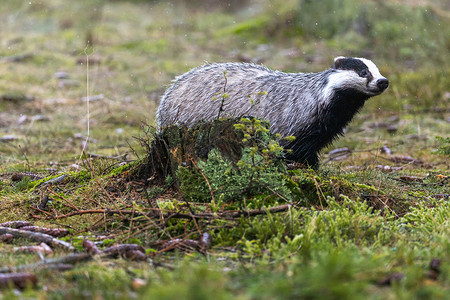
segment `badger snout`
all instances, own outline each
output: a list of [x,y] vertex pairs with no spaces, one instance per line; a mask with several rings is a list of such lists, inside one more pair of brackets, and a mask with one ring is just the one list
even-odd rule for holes
[[383,79],[378,79],[376,83],[376,84],[380,91],[383,91],[387,89],[389,85],[389,81],[385,78],[381,78]]

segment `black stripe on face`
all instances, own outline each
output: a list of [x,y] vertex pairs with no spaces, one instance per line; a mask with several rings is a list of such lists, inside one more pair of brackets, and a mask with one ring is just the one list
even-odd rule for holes
[[368,78],[370,82],[373,77],[369,70],[368,69],[367,65],[362,62],[361,60],[353,58],[338,58],[334,63],[332,67],[333,69],[344,70],[352,70],[361,77]]

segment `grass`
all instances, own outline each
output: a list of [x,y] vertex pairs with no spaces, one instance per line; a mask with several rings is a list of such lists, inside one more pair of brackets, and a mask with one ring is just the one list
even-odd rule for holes
[[[327,1],[327,5],[341,13],[328,18],[321,9],[306,1],[251,1],[238,10],[204,9],[177,0],[172,4],[156,1],[80,1],[69,4],[59,0],[21,2],[6,0],[1,3],[0,18],[6,20],[0,31],[0,136],[13,135],[18,139],[0,142],[0,221],[27,220],[42,226],[68,228],[71,233],[67,239],[80,250],[83,238],[95,240],[102,249],[114,243],[138,243],[146,248],[150,261],[138,262],[122,259],[94,259],[64,272],[48,269],[27,270],[38,275],[38,285],[21,291],[1,288],[0,295],[6,299],[29,297],[46,299],[79,298],[152,298],[239,299],[446,299],[449,292],[449,159],[448,155],[449,111],[449,20],[444,1],[386,1],[343,1]],[[135,137],[145,137],[143,123],[152,124],[160,96],[175,76],[206,62],[249,60],[260,61],[269,67],[289,71],[319,71],[329,67],[333,57],[340,55],[370,56],[392,84],[387,92],[369,101],[346,130],[346,134],[323,152],[320,171],[283,171],[275,177],[290,191],[288,200],[266,194],[249,196],[244,200],[218,202],[217,213],[241,206],[252,208],[297,201],[297,205],[284,212],[227,220],[221,219],[207,220],[169,219],[162,227],[154,227],[158,219],[146,217],[151,201],[157,208],[208,213],[214,211],[207,185],[202,184],[204,203],[191,202],[188,210],[182,192],[173,187],[173,177],[158,185],[126,180],[145,156],[145,151]],[[212,235],[212,245],[205,254],[191,250],[161,251],[161,242],[173,238],[199,239],[198,227]],[[14,247],[31,244],[25,240],[15,240],[12,244],[0,243],[0,261],[3,266],[17,266],[39,261],[38,255],[12,252]],[[56,219],[34,209],[45,195],[50,195],[49,214],[61,216],[75,211],[68,203],[80,209],[135,210],[134,216],[115,214],[86,214]],[[12,182],[11,175],[28,170],[44,177],[43,181],[67,173],[68,179],[56,185],[43,187],[28,178]],[[128,165],[121,165],[121,159],[105,158],[86,160],[81,158],[83,143],[86,139],[88,120],[90,125],[88,152],[109,157],[127,154]],[[346,146],[352,151],[342,160],[331,160],[328,151]],[[199,164],[210,178],[219,176],[215,165],[228,165],[216,157],[217,164]],[[411,156],[415,161],[394,161],[379,149],[387,146],[395,156]],[[89,103],[89,119],[86,102],[82,98],[87,96],[105,95]],[[396,272],[403,275],[384,285],[380,282]],[[434,258],[441,262],[437,275],[429,265]],[[220,182],[237,182],[230,178],[223,178],[211,184],[220,190]],[[55,78],[60,70],[69,74],[67,79]],[[327,19],[329,23],[317,26],[314,21]],[[64,251],[56,250],[54,257],[67,255]],[[232,189],[226,197],[237,198]]]

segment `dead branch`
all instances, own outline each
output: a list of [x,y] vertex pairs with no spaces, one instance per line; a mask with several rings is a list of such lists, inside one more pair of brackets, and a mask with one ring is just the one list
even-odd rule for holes
[[[189,213],[173,212],[161,213],[161,209],[150,209],[153,210],[146,213],[142,212],[138,212],[135,210],[117,210],[103,209],[81,210],[72,212],[64,215],[43,217],[33,215],[34,218],[48,220],[66,218],[78,215],[89,214],[102,214],[109,215],[113,214],[128,215],[143,215],[150,217],[160,218],[162,216],[165,220],[173,218],[190,219],[235,219],[244,216],[251,216],[264,215],[268,213],[276,213],[286,211],[293,205],[291,204],[285,204],[280,206],[258,209],[231,211],[224,211],[216,213]],[[42,211],[35,208],[33,208],[39,211]]]
[[147,256],[142,251],[136,250],[127,250],[123,256],[128,259],[135,261],[147,261]]
[[128,251],[139,251],[143,253],[145,253],[145,249],[141,246],[136,244],[118,244],[120,245],[116,245],[106,248],[102,253],[108,256],[116,256],[120,255],[125,256]]
[[68,176],[69,175],[64,174],[55,178],[53,178],[40,184],[39,186],[44,186],[46,185],[60,183],[64,181]]
[[83,247],[89,254],[94,255],[101,255],[101,257],[114,257],[121,256],[127,259],[138,261],[146,261],[147,257],[145,254],[145,249],[141,246],[134,244],[121,244],[113,246],[107,248],[103,251],[99,250],[95,244],[95,243],[89,240],[85,239],[83,242]]
[[[128,153],[123,154],[115,156],[109,156],[92,153],[88,153],[90,152],[86,153],[86,156],[90,158],[99,158],[103,159],[118,160],[126,160],[126,158],[128,155]],[[91,99],[90,99],[91,101],[93,100]]]
[[89,254],[94,255],[101,254],[102,252],[102,251],[98,249],[94,242],[87,239],[86,239],[84,240],[83,241],[83,247]]
[[[192,158],[190,159],[193,165],[200,174],[202,175],[206,182],[208,186],[212,199],[212,202],[215,209],[216,206],[214,197],[214,193],[209,182],[207,178],[202,171],[195,163],[193,159]],[[220,112],[219,110],[219,114],[220,116]]]
[[53,189],[48,188],[47,190],[52,194],[56,196],[66,202],[67,205],[73,209],[78,210],[78,209],[74,204],[64,197],[52,190]]
[[175,238],[177,239],[173,239],[166,241],[162,244],[161,249],[157,252],[160,253],[176,249],[184,250],[183,249],[192,249],[197,251],[201,251],[202,247],[201,242],[197,241],[198,240],[187,239],[183,239]]
[[30,285],[31,286],[32,286],[36,285],[37,281],[37,277],[33,274],[29,273],[12,273],[8,274],[0,274],[0,287],[2,288],[7,287],[14,286],[20,289],[23,289]]
[[172,218],[179,218],[190,219],[194,218],[199,219],[234,219],[239,218],[242,216],[251,216],[264,215],[268,213],[276,213],[286,211],[293,205],[291,204],[286,204],[278,206],[267,208],[268,209],[261,208],[263,209],[242,210],[236,211],[226,211],[215,213],[217,214],[211,213],[202,213],[190,214],[178,213],[169,216]]
[[53,247],[61,247],[68,250],[73,251],[76,249],[73,246],[66,242],[55,238],[49,235],[41,233],[23,230],[5,227],[0,227],[0,234],[4,234],[7,233],[11,234],[16,237],[26,238],[35,242],[43,242]]
[[70,264],[52,264],[47,266],[47,269],[55,270],[56,271],[62,272],[66,271],[71,270],[74,268],[74,265]]
[[256,209],[249,210],[229,211],[218,212],[217,214],[211,213],[201,213],[190,215],[192,214],[179,214],[171,217],[180,218],[186,218],[209,219],[219,218],[224,219],[234,219],[238,218],[242,216],[251,216],[264,215],[268,213],[276,213],[286,211],[293,205],[291,204],[286,204],[282,205],[268,208]]
[[11,234],[4,234],[0,235],[0,242],[7,243],[11,242],[14,238],[15,237]]
[[46,254],[50,255],[53,254],[53,250],[46,244],[44,243],[39,244],[41,245],[26,246],[18,247],[14,247],[13,251],[15,252],[32,253],[37,253]]
[[68,264],[74,264],[80,262],[86,261],[92,259],[91,255],[87,253],[73,253],[66,256],[59,258],[45,260],[37,263],[25,265],[14,267],[8,268],[10,267],[2,268],[0,269],[0,273],[6,273],[15,272],[23,270],[35,270],[39,268],[51,268],[55,265]]
[[49,228],[37,226],[24,226],[20,228],[21,230],[34,232],[38,233],[41,233],[49,235],[53,237],[62,237],[66,236],[70,233],[67,229],[61,228]]
[[8,222],[0,223],[0,227],[20,228],[26,226],[32,226],[33,224],[29,222],[25,221],[10,221]]
[[[119,214],[123,215],[126,214],[133,214],[133,210],[127,211],[129,210],[120,210],[100,209],[92,209],[90,210],[79,210],[69,213],[62,215],[58,215],[56,216],[52,215],[43,219],[49,220],[66,218],[79,215],[90,214],[106,214],[104,215]],[[42,219],[42,217],[36,216],[33,215],[33,217],[38,219]],[[42,211],[33,207],[33,209],[35,209],[41,212],[43,212]],[[139,214],[138,212],[134,211],[135,214]]]

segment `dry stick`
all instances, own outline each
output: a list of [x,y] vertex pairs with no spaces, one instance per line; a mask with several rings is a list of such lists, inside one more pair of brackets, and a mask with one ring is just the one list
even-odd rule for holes
[[263,215],[268,213],[274,213],[286,211],[293,205],[291,204],[286,204],[278,206],[272,207],[265,209],[259,209],[232,211],[226,211],[218,213],[204,213],[192,214],[178,213],[165,216],[168,218],[177,218],[190,219],[194,218],[199,219],[234,219],[238,218],[242,216],[250,216]]
[[113,200],[111,196],[106,190],[100,183],[97,177],[96,180],[99,185],[105,193],[110,201],[114,206],[117,211],[118,211],[122,218],[126,218],[125,217],[118,208],[116,204],[116,201]]
[[[30,208],[45,214],[49,216],[48,218],[51,219],[55,218],[53,217],[55,216],[50,213],[37,207],[35,207],[31,206]],[[42,217],[37,218],[40,219],[42,219]]]
[[169,251],[176,248],[180,246],[185,246],[186,248],[190,248],[195,250],[196,246],[192,245],[193,244],[198,243],[198,248],[200,248],[200,244],[198,241],[181,239],[177,241],[173,241],[172,243],[168,243],[168,245],[162,249],[158,250],[157,254],[161,254],[161,253]]
[[190,158],[190,159],[194,166],[199,172],[202,175],[206,182],[208,186],[209,190],[211,194],[213,205],[215,209],[216,207],[215,201],[214,197],[214,194],[210,184],[207,178],[198,166],[197,166],[192,158]]
[[227,82],[226,71],[223,72],[223,73],[225,81],[223,89],[223,92],[218,114],[217,119],[219,119],[222,111],[223,111],[223,108],[226,97],[226,90]]
[[[170,237],[169,235],[169,239],[171,240],[176,239],[188,239],[192,237],[193,235],[197,233],[196,229],[192,229],[191,231],[186,233],[180,234],[176,236]],[[162,245],[160,244],[164,244],[168,241],[166,240],[157,240],[159,241],[152,243],[153,246]]]
[[[59,219],[66,218],[79,215],[90,214],[106,214],[104,215],[111,214],[118,214],[122,215],[127,214],[133,214],[133,211],[123,210],[119,210],[99,209],[92,209],[88,210],[80,210],[69,213],[62,215],[56,215],[58,216],[52,215],[51,217],[43,218],[42,217],[33,215],[34,218],[41,219],[48,219],[46,220]],[[40,211],[42,210],[40,210],[33,207],[33,209]],[[135,211],[134,214],[138,214]]]
[[[170,238],[172,238],[165,230],[164,228],[160,228],[155,222],[151,221],[151,224],[148,225],[142,228],[126,237],[128,240],[134,237],[140,233],[149,229],[154,228],[152,227],[157,227],[162,231]],[[124,238],[123,238],[118,241],[120,243],[124,241],[126,239]]]
[[190,203],[187,201],[185,201],[187,205],[191,216],[199,235],[200,235],[201,237],[202,233],[195,218],[193,217],[194,213],[193,213]]
[[121,243],[124,242],[122,241],[128,240],[134,237],[140,233],[146,230],[150,229],[154,227],[158,227],[154,224],[151,224],[146,226],[142,228],[141,228],[133,233],[129,233],[127,237],[124,237],[120,239],[116,242]]
[[85,154],[86,152],[86,148],[89,140],[90,134],[90,99],[89,95],[90,93],[89,88],[90,90],[89,81],[89,55],[87,54],[87,50],[88,46],[85,47],[84,51],[86,58],[86,91],[87,119],[87,134],[85,142],[83,145],[83,147],[82,151],[80,155],[80,160],[84,152]]
[[196,220],[193,215],[192,211],[190,209],[190,214],[195,225],[199,235],[202,235],[202,233]]
[[129,239],[129,237],[131,233],[132,228],[133,228],[134,213],[135,211],[133,206],[132,209],[132,214],[130,220],[130,224],[128,232],[127,236],[128,234],[127,242]]
[[386,208],[398,218],[399,217],[397,213],[388,205],[387,204],[388,201],[390,200],[389,197],[385,199],[387,200],[383,202],[380,200],[378,200],[382,202],[383,206],[384,207]]
[[[90,214],[102,214],[106,215],[111,214],[122,214],[120,215],[127,214],[136,215],[148,217],[149,215],[149,214],[143,212],[132,211],[126,210],[120,210],[100,209],[80,210],[69,213],[63,215],[59,215],[55,214],[53,215],[48,212],[35,207],[30,207],[33,209],[40,212],[47,214],[49,217],[44,217],[37,215],[30,215],[34,218],[37,219],[41,219],[50,220],[66,218],[79,215]],[[150,216],[156,216],[157,212],[159,216],[159,209],[152,209],[158,211],[150,214]]]
[[[225,211],[217,213],[199,213],[195,214],[189,213],[168,213],[162,214],[164,218],[168,218],[197,219],[234,219],[244,215],[245,216],[250,216],[263,215],[268,213],[266,212],[273,213],[282,212],[288,210],[293,204],[285,204],[278,206],[272,207],[265,209],[258,209],[234,211]],[[158,217],[161,215],[158,213],[160,210],[150,212],[146,214],[137,212],[132,210],[120,210],[98,209],[94,209],[90,210],[82,210],[73,212],[63,215],[54,216],[45,218],[39,216],[33,215],[31,216],[38,219],[58,219],[65,218],[78,215],[89,214],[121,214],[136,215],[140,214],[148,216]],[[42,211],[34,207],[33,209],[40,211]]]
[[3,234],[7,233],[11,234],[16,237],[20,237],[24,238],[29,239],[36,242],[44,242],[54,247],[61,247],[71,251],[74,251],[75,249],[72,245],[64,241],[62,241],[51,236],[50,235],[36,232],[28,231],[17,229],[5,227],[0,227],[0,234]]
[[[313,177],[314,182],[317,190],[316,191],[317,194],[319,198],[320,205],[321,207],[319,208],[323,209],[324,205],[323,207],[322,201],[320,196],[321,196],[321,194],[325,201],[326,199],[326,198],[319,184],[315,178]],[[320,194],[319,193],[320,191]]]
[[18,273],[0,274],[0,288],[6,288],[11,287],[12,284],[20,289],[24,289],[28,286],[32,286],[31,285],[35,286],[38,281],[36,275],[29,273],[24,272],[22,273]]
[[78,210],[78,208],[69,201],[69,200],[62,196],[58,194],[54,191],[49,188],[46,189],[52,194],[56,196],[65,201],[68,206],[73,209]]
[[63,257],[59,258],[45,260],[37,263],[12,267],[1,268],[0,273],[4,273],[15,272],[23,270],[34,270],[41,267],[50,267],[54,265],[61,264],[72,264],[88,260],[89,260],[93,257],[87,253],[74,253]]
[[[242,216],[242,215],[249,216],[263,215],[268,213],[274,213],[281,212],[289,210],[292,205],[293,204],[285,204],[278,206],[272,207],[265,209],[255,209],[243,211],[226,211],[218,214],[220,218],[221,217],[236,218]],[[215,215],[211,214],[209,215],[213,216]]]

